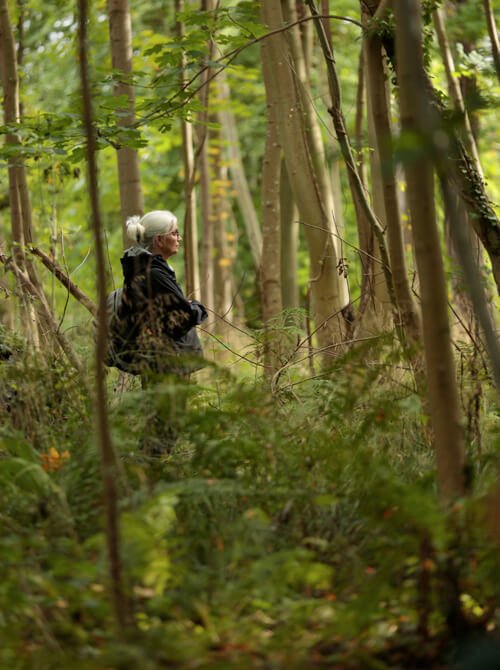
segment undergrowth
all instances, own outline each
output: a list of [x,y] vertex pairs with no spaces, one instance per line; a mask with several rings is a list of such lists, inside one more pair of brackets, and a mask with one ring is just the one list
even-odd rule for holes
[[[411,378],[391,344],[381,341],[376,352],[360,346],[338,358],[326,374],[308,380],[306,370],[291,369],[271,395],[267,383],[211,366],[189,384],[165,379],[143,391],[135,380],[123,385],[113,372],[108,378],[113,441],[118,454],[122,553],[127,594],[134,619],[125,637],[115,634],[109,600],[99,463],[91,401],[77,376],[61,364],[17,355],[2,364],[0,384],[1,443],[0,582],[0,667],[16,669],[86,668],[369,668],[470,667],[467,660],[485,648],[495,659],[495,636],[498,626],[498,548],[487,521],[489,509],[486,494],[497,480],[499,418],[491,394],[485,393],[479,422],[482,428],[481,450],[470,444],[470,495],[445,511],[438,502],[434,461],[426,418]],[[142,448],[152,421],[175,427],[177,440],[168,456],[149,458]]]

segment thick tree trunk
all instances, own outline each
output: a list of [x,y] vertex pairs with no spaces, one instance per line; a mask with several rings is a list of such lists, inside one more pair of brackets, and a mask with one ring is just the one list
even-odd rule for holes
[[[264,58],[269,61],[272,80],[266,82],[266,88],[275,90],[279,106],[277,115],[280,138],[290,181],[296,200],[308,245],[310,262],[311,314],[315,325],[319,347],[326,355],[332,345],[339,341],[343,327],[342,310],[349,305],[347,282],[344,277],[340,277],[337,270],[338,256],[334,240],[332,214],[323,198],[320,183],[311,154],[304,122],[304,115],[296,89],[286,38],[281,32],[267,39],[263,45]],[[262,20],[271,30],[281,28],[284,23],[279,0],[268,0],[261,4]]]
[[96,387],[95,408],[97,420],[98,438],[101,453],[104,507],[106,516],[106,535],[112,596],[112,602],[117,628],[123,631],[128,619],[128,604],[124,594],[120,550],[120,541],[117,484],[117,465],[109,427],[104,366],[104,361],[107,339],[107,324],[106,277],[105,260],[97,178],[95,130],[93,120],[87,57],[87,27],[88,17],[86,0],[79,0],[79,58],[83,105],[83,116],[87,145],[88,180],[92,219],[91,223],[94,239],[96,258],[98,300],[98,322],[96,348]]
[[[420,156],[405,164],[410,209],[416,259],[419,276],[422,302],[423,331],[429,398],[429,404],[437,463],[438,484],[442,498],[448,502],[464,493],[464,448],[454,363],[451,346],[447,301],[447,291],[434,205],[433,171],[431,159],[424,153],[423,144]],[[423,85],[424,73],[420,10],[418,0],[399,0],[395,4],[397,67],[400,95],[401,124],[403,133],[425,137],[425,130],[421,126],[421,110],[426,104],[425,89]]]
[[[120,73],[120,80],[115,84],[114,91],[116,96],[126,96],[128,102],[124,108],[118,110],[117,123],[125,129],[133,125],[135,121],[135,100],[134,89],[130,81],[132,70],[132,37],[130,12],[128,0],[108,0],[109,31],[112,68]],[[143,195],[141,185],[138,153],[136,149],[127,146],[123,146],[117,150],[117,157],[121,215],[122,221],[124,246],[128,244],[125,231],[126,220],[129,216],[142,214],[144,209]]]

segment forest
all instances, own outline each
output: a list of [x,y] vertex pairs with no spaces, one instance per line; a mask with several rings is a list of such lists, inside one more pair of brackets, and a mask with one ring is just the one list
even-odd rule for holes
[[[500,666],[500,358],[498,313],[500,281],[500,141],[498,107],[500,96],[500,6],[485,0],[0,0],[0,78],[2,94],[0,181],[0,670],[153,670],[160,669],[497,670]],[[203,346],[203,361],[193,373],[143,375],[111,365],[109,293],[123,285],[121,258],[128,246],[126,219],[165,209],[176,215],[180,250],[170,261],[187,299],[201,302],[209,317],[195,328]],[[152,452],[144,446],[157,425],[175,434],[167,450]]]

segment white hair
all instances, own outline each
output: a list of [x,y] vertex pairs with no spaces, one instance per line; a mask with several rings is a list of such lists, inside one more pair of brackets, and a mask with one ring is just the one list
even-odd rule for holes
[[127,237],[135,242],[140,246],[147,249],[151,247],[155,236],[167,234],[171,232],[177,224],[177,218],[172,212],[165,210],[156,210],[147,213],[143,216],[132,216],[127,219],[126,224]]

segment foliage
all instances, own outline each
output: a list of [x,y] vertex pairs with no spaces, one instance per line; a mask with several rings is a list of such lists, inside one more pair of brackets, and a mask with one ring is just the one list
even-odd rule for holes
[[[490,425],[474,469],[476,494],[448,511],[437,506],[433,458],[429,449],[421,405],[392,341],[381,339],[377,345],[361,345],[335,360],[329,373],[310,380],[300,365],[290,367],[280,379],[274,398],[262,384],[211,367],[189,385],[166,379],[144,391],[133,385],[112,398],[114,442],[120,457],[122,551],[128,596],[133,605],[133,625],[124,640],[114,634],[109,606],[98,465],[87,400],[65,371],[20,357],[3,364],[1,385],[3,425],[0,470],[2,501],[0,553],[4,572],[1,591],[0,664],[14,668],[99,667],[275,667],[390,667],[394,645],[408,645],[409,653],[423,653],[429,668],[453,650],[456,631],[450,621],[450,603],[458,605],[470,628],[499,625],[496,614],[498,550],[484,520],[485,494],[498,474],[498,416],[488,404],[482,422]],[[140,445],[153,417],[176,428],[179,437],[173,451],[163,459],[145,457]],[[13,391],[23,403],[21,423],[10,399]],[[418,629],[425,617],[430,637],[420,639]],[[118,378],[110,376],[109,390],[117,388]],[[59,384],[64,393],[53,403]],[[45,394],[36,393],[37,384],[45,386]],[[456,599],[445,596],[456,587]]]
[[[113,440],[119,459],[121,542],[126,588],[134,616],[124,636],[116,634],[110,602],[99,464],[87,375],[78,375],[53,353],[34,354],[0,330],[0,666],[17,670],[132,668],[371,668],[454,667],[469,670],[498,657],[498,539],[493,518],[499,512],[490,495],[498,480],[500,419],[496,397],[475,349],[458,342],[460,392],[467,424],[470,495],[449,510],[439,507],[427,416],[404,358],[390,336],[374,337],[339,354],[327,372],[317,374],[308,365],[302,307],[275,325],[295,353],[268,386],[248,360],[261,361],[262,331],[251,330],[252,344],[237,342],[238,363],[227,367],[210,366],[191,384],[166,379],[146,389],[112,371],[108,378]],[[209,37],[220,46],[210,65],[225,68],[253,199],[259,210],[265,107],[256,39],[266,31],[257,18],[258,2],[224,2],[215,13],[195,11],[195,3],[186,3],[184,39],[173,38],[173,3],[132,1],[138,124],[125,132],[114,116],[123,101],[112,94],[116,76],[109,64],[105,2],[99,1],[91,18],[92,82],[98,138],[101,199],[111,278],[118,280],[121,247],[114,147],[126,145],[141,148],[141,173],[148,210],[167,205],[182,218],[184,203],[179,119],[193,119],[201,108],[196,91]],[[1,165],[16,151],[28,167],[39,246],[52,246],[70,276],[91,296],[95,295],[94,265],[89,234],[83,134],[74,53],[75,17],[68,3],[32,1],[17,5],[26,11],[22,77],[23,119],[11,128],[20,136],[21,147],[0,149]],[[480,1],[454,3],[446,25],[457,46],[457,75],[476,78],[479,93],[475,108],[481,116],[481,154],[493,199],[498,195],[498,163],[495,153],[494,80]],[[245,308],[245,328],[260,326],[258,288],[239,210],[234,204],[235,286]],[[359,30],[340,21],[332,24],[336,59],[341,78],[348,125],[354,124],[357,74],[354,64],[361,45]],[[90,361],[91,321],[47,273],[44,277],[62,327],[86,363]],[[176,427],[177,444],[165,458],[148,458],[141,447],[153,423]],[[360,275],[353,206],[345,204],[345,248],[354,302],[359,292]],[[331,160],[337,151],[326,109],[324,83],[319,66],[313,71],[313,96]],[[426,60],[434,82],[445,92],[445,81],[430,36],[432,1],[426,2]],[[297,271],[303,299],[308,282],[308,255],[302,242]],[[401,136],[397,149],[404,158],[421,150],[410,136]],[[187,59],[185,73],[192,81],[182,90],[179,85],[181,55]],[[338,13],[353,14],[353,3],[342,0],[335,5]],[[392,30],[391,14],[380,26],[383,36]],[[7,192],[6,177],[0,176],[0,187]]]

